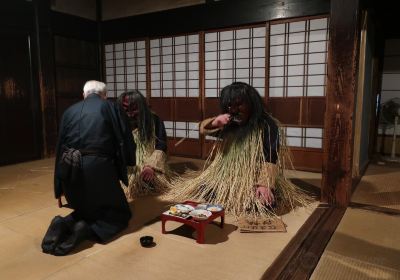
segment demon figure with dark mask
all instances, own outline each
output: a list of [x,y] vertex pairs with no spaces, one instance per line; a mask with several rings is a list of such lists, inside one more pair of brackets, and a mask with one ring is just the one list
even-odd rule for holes
[[148,194],[154,194],[161,193],[168,189],[170,172],[166,165],[167,138],[165,128],[162,120],[154,113],[150,110],[143,95],[138,90],[132,90],[121,94],[118,99],[118,103],[121,104],[128,116],[135,142],[137,146],[136,153],[136,166],[129,170],[129,186],[127,189],[126,194],[129,199]]
[[289,181],[284,175],[285,162],[289,162],[288,152],[283,135],[280,131],[278,124],[265,110],[263,100],[255,88],[245,83],[235,82],[222,89],[220,96],[220,106],[223,114],[201,121],[200,128],[201,133],[219,138],[221,141],[216,141],[203,171],[195,178],[185,181],[181,180],[175,183],[169,197],[177,201],[192,200],[223,205],[228,213],[236,217],[272,217],[281,210],[309,204],[309,197]]

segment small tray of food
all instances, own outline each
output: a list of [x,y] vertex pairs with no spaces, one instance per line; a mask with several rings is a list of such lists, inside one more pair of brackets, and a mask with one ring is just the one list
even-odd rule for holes
[[192,205],[184,204],[177,204],[172,206],[171,206],[169,210],[165,211],[164,214],[175,216],[187,219],[188,218],[190,217],[189,213],[195,209]]
[[223,207],[220,205],[207,204],[201,203],[197,204],[193,204],[179,203],[181,204],[172,205],[168,210],[163,213],[164,214],[172,216],[179,217],[186,219],[192,218],[195,220],[199,221],[208,219],[212,214],[222,211]]

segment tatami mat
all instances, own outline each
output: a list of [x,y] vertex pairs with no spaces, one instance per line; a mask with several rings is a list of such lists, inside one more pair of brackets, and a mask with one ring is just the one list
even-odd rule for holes
[[348,208],[342,220],[331,239],[322,256],[311,278],[314,280],[355,280],[384,279],[391,280],[400,279],[400,216],[393,216],[366,210]]
[[351,201],[353,202],[388,208],[400,210],[400,164],[387,164],[383,166],[374,164],[371,163],[353,195]]
[[[324,252],[311,278],[319,280],[341,280],[396,279],[400,279],[400,216],[387,214],[373,211],[354,208],[348,208]],[[400,165],[396,164],[378,165],[371,163],[351,199],[352,202],[364,205],[383,207],[394,209],[400,209]]]
[[[299,209],[282,217],[287,226],[288,233],[239,233],[232,218],[227,217],[224,229],[210,224],[206,229],[206,244],[197,244],[195,240],[196,233],[174,222],[167,222],[167,230],[173,231],[168,234],[161,234],[161,223],[158,218],[168,203],[155,197],[148,197],[136,200],[131,204],[133,216],[128,229],[111,242],[105,245],[86,242],[70,255],[63,257],[59,257],[43,254],[40,248],[40,242],[52,218],[56,215],[66,215],[71,211],[66,208],[58,208],[52,192],[53,159],[49,159],[0,168],[0,279],[183,279],[259,279],[265,271],[311,214],[316,205],[307,209]],[[142,248],[139,243],[139,238],[144,235],[153,235],[157,245],[152,248]],[[189,159],[181,159],[189,168],[194,169],[200,162],[193,162]]]

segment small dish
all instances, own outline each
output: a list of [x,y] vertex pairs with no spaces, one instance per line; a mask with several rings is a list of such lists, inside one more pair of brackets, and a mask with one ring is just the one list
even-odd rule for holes
[[213,212],[219,212],[223,210],[223,207],[219,205],[212,205],[208,206],[206,210]]
[[201,204],[196,205],[195,209],[200,210],[207,210],[207,207],[210,205],[206,204],[201,203]]
[[175,205],[170,207],[169,211],[168,212],[169,215],[177,216],[179,217],[186,218],[189,216],[189,212],[193,211],[194,209],[194,207],[190,205],[184,204],[177,204]]
[[153,247],[155,245],[154,240],[155,239],[151,236],[143,236],[141,237],[140,238],[140,243],[142,247]]
[[210,211],[201,209],[196,209],[198,210],[194,210],[189,213],[193,218],[195,220],[206,220],[213,214]]
[[175,205],[175,206],[178,211],[178,212],[183,213],[188,213],[194,210],[195,208],[193,206],[186,204],[179,204]]

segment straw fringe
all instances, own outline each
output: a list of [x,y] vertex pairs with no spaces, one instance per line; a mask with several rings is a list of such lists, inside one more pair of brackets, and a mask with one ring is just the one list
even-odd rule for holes
[[[154,149],[155,145],[155,137],[154,135],[148,143],[144,143],[140,140],[138,130],[134,130],[132,133],[137,147],[136,150],[136,166],[128,168],[129,187],[125,189],[125,196],[130,200],[142,196],[160,194],[167,192],[171,187],[171,179],[174,175],[166,163],[166,156],[164,152]],[[140,175],[143,168],[145,165],[153,167],[155,171],[154,179],[149,183],[145,182]]]
[[[164,198],[175,201],[192,200],[214,204],[220,204],[224,206],[227,212],[237,218],[243,217],[256,219],[262,217],[266,217],[270,218],[275,216],[284,208],[294,209],[297,206],[303,206],[307,205],[311,202],[311,198],[299,189],[285,177],[284,170],[288,165],[292,165],[288,148],[287,148],[284,135],[280,132],[280,149],[278,155],[278,161],[276,165],[277,170],[276,174],[262,174],[265,167],[265,162],[263,150],[263,141],[264,137],[262,129],[258,129],[249,134],[243,141],[238,141],[233,137],[228,137],[222,141],[216,141],[206,162],[206,166],[200,174],[190,173],[197,177],[187,180],[179,177],[174,180],[172,189]],[[277,208],[272,210],[264,206],[255,195],[255,188],[260,177],[264,177],[273,176],[276,178],[271,177],[267,180],[274,182],[275,188],[275,196],[277,203]]]

